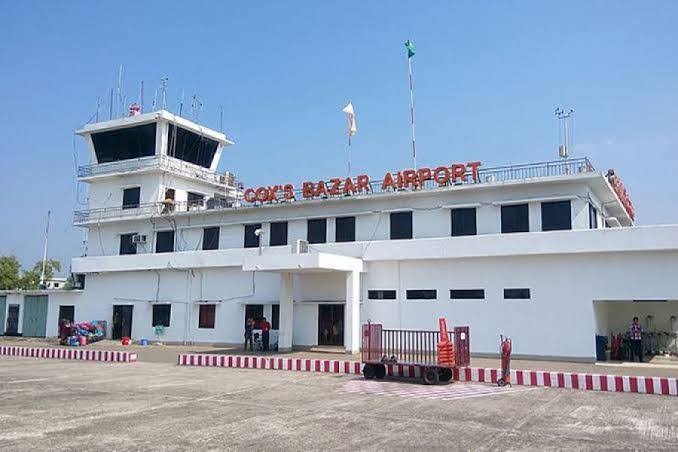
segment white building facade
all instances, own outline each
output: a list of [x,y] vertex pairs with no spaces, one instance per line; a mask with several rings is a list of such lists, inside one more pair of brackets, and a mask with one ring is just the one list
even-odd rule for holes
[[[678,333],[678,225],[634,227],[634,211],[617,176],[597,171],[586,158],[488,169],[479,162],[446,163],[439,167],[389,173],[376,181],[365,175],[293,186],[282,184],[244,190],[237,186],[232,175],[215,173],[223,150],[232,144],[224,135],[163,111],[85,126],[79,133],[90,144],[91,164],[78,170],[80,180],[89,184],[89,208],[75,213],[75,224],[86,229],[87,254],[72,260],[73,273],[84,275],[84,287],[57,302],[72,304],[76,320],[109,320],[109,335],[184,343],[242,343],[245,318],[267,317],[278,334],[278,348],[336,346],[354,354],[360,347],[360,325],[370,320],[391,328],[436,330],[438,317],[446,317],[450,325],[470,325],[472,354],[496,354],[500,334],[512,336],[516,355],[585,360],[595,360],[595,335],[625,331],[634,314],[649,328]],[[55,319],[61,306],[49,301],[50,318]],[[47,335],[56,335],[56,321],[47,324]]]

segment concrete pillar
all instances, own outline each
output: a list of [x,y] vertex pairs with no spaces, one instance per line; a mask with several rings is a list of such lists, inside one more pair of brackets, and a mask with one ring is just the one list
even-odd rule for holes
[[360,308],[359,304],[360,294],[360,271],[351,271],[346,274],[346,302],[344,311],[345,315],[344,324],[344,342],[346,353],[358,353],[360,349],[360,340],[361,336],[360,325]]
[[279,309],[279,338],[278,343],[279,351],[291,351],[292,347],[293,329],[293,274],[284,272],[281,275],[281,279],[279,297],[280,308]]

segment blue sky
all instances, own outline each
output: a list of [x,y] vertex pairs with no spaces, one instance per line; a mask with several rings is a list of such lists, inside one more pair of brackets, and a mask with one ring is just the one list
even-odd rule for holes
[[316,2],[174,2],[169,0],[153,2],[4,2],[0,19],[0,97],[2,104],[0,153],[3,159],[0,199],[0,254],[16,254],[26,267],[40,258],[46,210],[54,212],[49,254],[68,266],[70,257],[81,253],[81,232],[71,226],[72,212],[78,206],[75,164],[86,164],[85,144],[72,133],[94,114],[97,96],[106,104],[109,91],[116,84],[119,64],[124,66],[124,90],[128,99],[135,100],[140,80],[145,80],[145,100],[149,104],[161,76],[169,76],[169,105],[174,110],[183,91],[187,99],[195,92],[205,101],[201,121],[218,128],[218,105],[224,105],[224,127],[237,144],[225,151],[220,168],[233,170],[247,184],[293,182],[345,173],[345,116],[339,111],[348,98],[355,104],[359,131],[354,140],[354,170],[380,177],[385,170],[408,166],[410,154],[406,57],[403,41],[413,39],[417,49],[414,64],[416,92],[418,160],[422,166],[481,159],[485,166],[555,159],[558,129],[552,112],[558,105],[576,109],[574,156],[589,156],[598,169],[617,168],[636,206],[639,224],[678,223],[678,189],[674,180],[678,167],[678,26],[678,1],[636,2],[573,1],[567,2]]

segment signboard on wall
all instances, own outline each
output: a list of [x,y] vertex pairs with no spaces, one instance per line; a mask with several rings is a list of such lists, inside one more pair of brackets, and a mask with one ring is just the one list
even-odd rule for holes
[[[284,200],[294,200],[299,195],[304,199],[321,199],[332,197],[374,193],[374,186],[368,175],[358,175],[357,177],[333,178],[328,181],[321,180],[317,182],[307,181],[302,183],[300,194],[293,184],[263,186],[255,188],[249,188],[244,191],[244,200],[249,203],[269,203]],[[394,173],[387,172],[375,187],[382,192],[413,189],[424,189],[428,180],[435,186],[441,187],[459,183],[466,184],[479,182],[479,168],[482,162],[475,161],[466,163],[457,163],[447,166],[440,166],[433,168],[408,169]]]

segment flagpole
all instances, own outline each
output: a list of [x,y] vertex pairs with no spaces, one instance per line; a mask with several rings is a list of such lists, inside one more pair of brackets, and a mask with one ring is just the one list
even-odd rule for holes
[[350,177],[351,175],[351,134],[349,130],[348,137],[348,157],[347,168],[348,170],[347,177]]
[[412,135],[412,155],[414,168],[413,169],[417,170],[416,150],[415,127],[415,114],[414,105],[413,82],[412,67],[411,60],[411,56],[408,55],[408,70],[409,80],[410,102],[411,123]]

